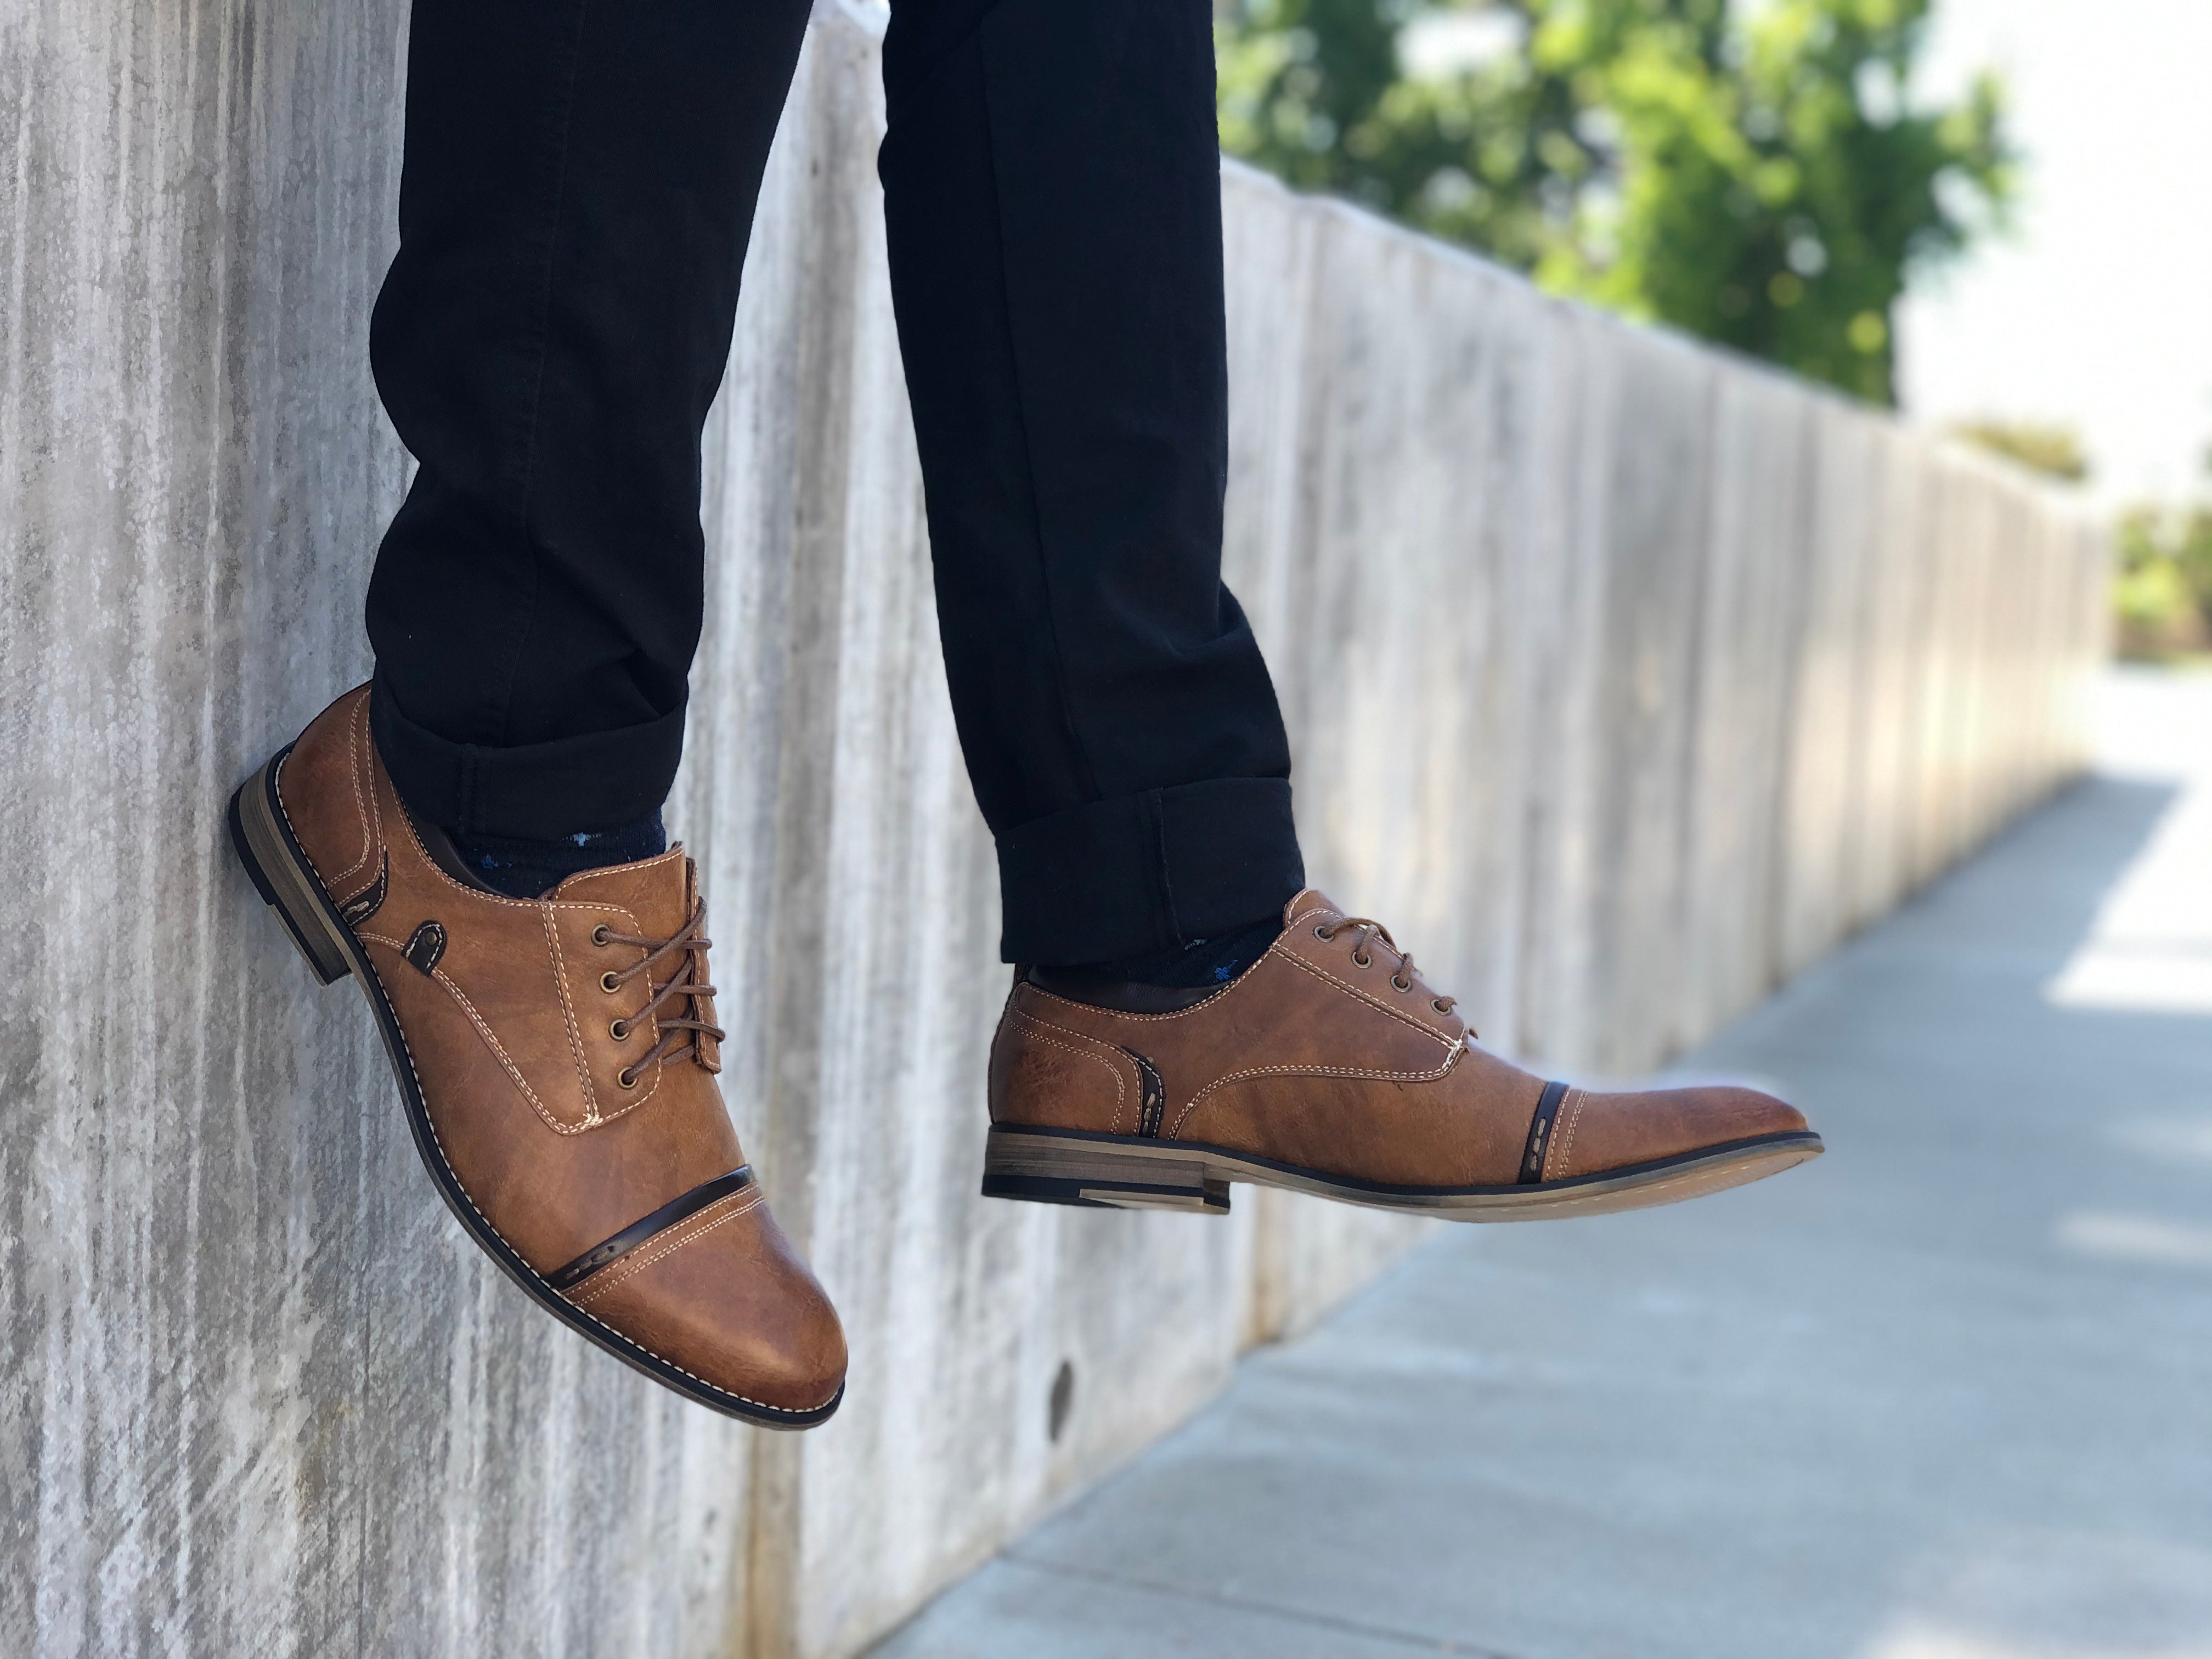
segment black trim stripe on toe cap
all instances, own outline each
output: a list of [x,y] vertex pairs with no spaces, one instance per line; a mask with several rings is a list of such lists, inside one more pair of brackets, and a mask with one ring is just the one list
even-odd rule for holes
[[1521,1185],[1540,1182],[1553,1128],[1559,1108],[1571,1085],[1555,1079],[1545,1085],[1533,1118],[1519,1176]]
[[556,1291],[566,1292],[654,1237],[709,1206],[753,1184],[753,1176],[749,1164],[695,1188],[638,1220],[545,1277],[545,1283]]

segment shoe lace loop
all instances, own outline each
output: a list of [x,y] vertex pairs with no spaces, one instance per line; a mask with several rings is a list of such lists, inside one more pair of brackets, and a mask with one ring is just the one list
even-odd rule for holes
[[[639,1012],[623,1022],[625,1030],[657,1018],[661,1035],[654,1047],[619,1074],[625,1088],[657,1060],[690,1056],[706,1063],[699,1050],[702,1037],[720,1043],[726,1037],[724,1030],[702,1017],[706,1000],[715,994],[715,988],[706,981],[706,954],[713,942],[703,934],[706,904],[700,899],[683,928],[665,940],[601,927],[595,936],[604,942],[643,948],[649,953],[630,967],[606,973],[602,982],[612,991],[642,975],[653,994]],[[665,963],[671,966],[669,978],[656,983],[653,973]]]
[[[1352,947],[1352,959],[1361,966],[1370,965],[1373,958],[1367,945],[1377,939],[1398,958],[1398,966],[1390,977],[1392,984],[1401,992],[1412,990],[1415,970],[1413,955],[1398,946],[1387,927],[1371,918],[1343,915],[1315,929],[1316,937],[1330,941],[1346,929],[1356,930]],[[1455,1006],[1456,999],[1447,996],[1432,997],[1432,1005],[1439,1013],[1449,1013]]]

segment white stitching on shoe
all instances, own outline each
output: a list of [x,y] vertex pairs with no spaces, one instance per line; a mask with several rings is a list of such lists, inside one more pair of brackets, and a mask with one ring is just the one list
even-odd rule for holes
[[[422,1121],[429,1132],[434,1150],[456,1190],[483,1227],[514,1259],[515,1263],[539,1284],[549,1296],[560,1296],[534,1268],[530,1267],[522,1254],[489,1218],[475,1201],[444,1152],[441,1139],[427,1106],[420,1078],[405,1033],[393,1012],[391,1015],[392,1028],[398,1039],[401,1055],[405,1060],[417,1101],[422,1103]],[[695,1383],[709,1395],[776,1416],[793,1418],[809,1417],[828,1407],[842,1392],[842,1380],[838,1389],[815,1407],[794,1408],[759,1401],[716,1385],[656,1352],[641,1342],[614,1328],[571,1302],[578,1315],[616,1342],[643,1354]],[[280,791],[276,792],[277,805],[295,843],[299,842],[298,833],[284,804]],[[388,1000],[385,997],[379,980],[373,996],[388,1009]],[[627,917],[628,913],[615,906],[571,906],[566,908],[613,909]],[[362,961],[372,976],[375,975],[374,967],[363,952]],[[329,898],[326,888],[323,896]]]
[[1127,1097],[1126,1084],[1118,1065],[1103,1055],[1039,1034],[1048,1030],[1104,1047],[1109,1047],[1095,1038],[1048,1024],[1018,1010],[1009,1010],[1013,1018],[1035,1030],[1029,1033],[1033,1040],[1091,1060],[1107,1068],[1115,1083],[1116,1097],[1112,1133],[1119,1133]]
[[[424,868],[434,878],[471,901],[512,908],[533,908],[542,905],[558,909],[604,913],[610,912],[623,917],[629,925],[624,931],[636,931],[636,917],[626,908],[608,901],[516,899],[505,895],[463,884],[450,874],[431,857],[420,837],[410,816],[401,811],[410,840]],[[639,862],[637,868],[687,856],[679,842],[653,859]]]
[[[636,918],[626,907],[609,902],[523,900],[459,882],[431,857],[403,805],[398,815],[420,862],[431,878],[465,898],[477,902],[511,908],[534,908],[542,904],[554,908],[617,915],[629,925],[624,931],[636,931]],[[308,852],[283,799],[281,767],[275,780],[275,793],[281,811],[313,873],[329,892],[331,884],[358,871],[367,856],[337,876],[325,879],[312,852]],[[372,765],[368,776],[367,795],[368,817],[364,823],[374,823],[375,840],[383,838],[378,769]],[[680,842],[652,860],[641,861],[639,867],[687,856]],[[373,742],[361,752],[374,760]],[[365,722],[368,696],[363,696],[360,705]]]
[[1571,1102],[1564,1134],[1558,1134],[1555,1127],[1554,1144],[1558,1169],[1555,1176],[1551,1168],[1553,1159],[1547,1156],[1545,1168],[1540,1171],[1540,1178],[1546,1180],[1566,1178],[1570,1171],[1572,1144],[1588,1096],[1586,1091],[1578,1088],[1570,1091]]
[[1209,1095],[1231,1084],[1262,1076],[1299,1076],[1425,1083],[1441,1079],[1449,1072],[1466,1047],[1463,1043],[1454,1043],[1442,1065],[1431,1071],[1417,1073],[1316,1066],[1285,1065],[1251,1067],[1217,1078],[1188,1100],[1167,1133],[1167,1139],[1176,1139],[1190,1116]]
[[374,752],[373,730],[368,716],[369,696],[365,695],[362,699],[362,755],[364,770],[369,780],[366,792],[373,843],[381,843],[384,838],[380,806],[374,786],[374,771],[368,762]]
[[[585,1088],[586,1116],[582,1124],[570,1125],[556,1117],[521,1079],[521,1074],[456,985],[441,972],[434,975],[460,1001],[499,1057],[550,1125],[561,1133],[568,1133],[611,1122],[646,1104],[654,1095],[665,1074],[665,1065],[656,1062],[653,1084],[635,1098],[611,1111],[601,1110],[580,1050],[580,1037],[571,1013],[551,913],[556,909],[617,917],[626,925],[624,931],[636,931],[639,926],[635,914],[625,907],[609,902],[520,900],[469,887],[454,879],[430,857],[409,816],[404,811],[399,814],[422,866],[440,881],[468,900],[537,911],[554,941],[556,979],[561,989],[564,1018],[569,1028]],[[372,774],[368,795],[381,834],[375,777]],[[680,843],[648,863],[685,856]],[[296,826],[293,826],[286,810],[287,823],[297,838]],[[653,1025],[657,1036],[657,1019]]]
[[[649,1357],[697,1384],[709,1393],[774,1414],[789,1417],[808,1416],[823,1408],[838,1396],[836,1392],[815,1407],[797,1408],[781,1407],[754,1400],[714,1384],[593,1316],[586,1310],[578,1307],[578,1314],[608,1335]],[[477,1206],[443,1152],[442,1141],[425,1105],[423,1111],[424,1122],[430,1130],[433,1144],[454,1186],[486,1229],[543,1285],[543,1276],[530,1269],[517,1249]],[[401,1048],[419,1097],[422,1085],[403,1029],[398,1030]],[[545,1287],[550,1294],[558,1295],[550,1285]]]
[[1430,1038],[1450,1047],[1455,1047],[1463,1040],[1449,1037],[1433,1028],[1376,999],[1348,982],[1286,951],[1285,959],[1300,969],[1334,985],[1368,1006]]
[[1079,1002],[1024,981],[1017,984],[1013,992],[1121,1021],[1155,1023],[1179,1020],[1213,1008],[1215,1005],[1249,983],[1258,965],[1274,956],[1336,985],[1375,1008],[1445,1044],[1462,1042],[1397,1010],[1341,980],[1312,966],[1287,947],[1298,924],[1313,916],[1341,914],[1329,908],[1316,907],[1293,915],[1279,937],[1246,972],[1218,992],[1187,1007],[1159,1013],[1139,1013]]
[[[611,1111],[602,1111],[598,1105],[593,1085],[586,1073],[586,1085],[593,1123],[611,1122],[640,1108],[651,1100],[667,1075],[667,1060],[654,1060],[653,1085]],[[565,1015],[570,1008],[565,969],[565,960],[553,922],[553,913],[556,908],[580,908],[590,910],[592,907],[548,904],[540,905],[550,936],[553,938],[557,978],[562,988]],[[576,1023],[570,1020],[571,1042],[577,1044],[580,1071],[586,1066]],[[655,1043],[659,1036],[657,1016],[648,1017],[647,1036]],[[610,905],[604,908],[629,921],[633,929],[636,925],[634,916],[620,907]],[[653,988],[648,975],[647,984],[648,994]]]
[[[558,1118],[542,1101],[468,997],[442,969],[434,968],[429,975],[448,993],[476,1028],[495,1057],[549,1127],[563,1135],[577,1133],[592,1126],[589,1121],[572,1124]],[[404,955],[405,943],[388,936],[358,932],[356,937],[362,942],[382,945]]]
[[[1330,908],[1316,906],[1295,914],[1261,959],[1278,955],[1291,965],[1339,988],[1367,1006],[1445,1046],[1442,1065],[1432,1070],[1417,1073],[1319,1066],[1273,1066],[1249,1068],[1217,1078],[1190,1097],[1164,1134],[1176,1139],[1193,1112],[1209,1094],[1231,1083],[1259,1076],[1295,1075],[1415,1082],[1434,1081],[1446,1074],[1469,1045],[1467,1036],[1451,1037],[1306,961],[1285,946],[1297,926],[1312,916],[1340,914]],[[1164,1013],[1136,1013],[1079,1003],[1026,983],[1018,985],[1015,991],[1115,1021],[1157,1022],[1179,1019],[1207,1009],[1250,981],[1253,974],[1249,969],[1220,992],[1186,1008]],[[1009,1001],[1008,1013],[1033,1024],[1045,1024]],[[1082,1032],[1066,1032],[1106,1047],[1105,1040]]]
[[[647,1249],[637,1252],[632,1260],[624,1261],[585,1280],[568,1298],[580,1307],[720,1225],[750,1212],[763,1202],[764,1196],[757,1188],[750,1193],[733,1193],[671,1231],[676,1236],[653,1239]],[[733,1202],[739,1206],[708,1220],[702,1219],[715,1209]]]
[[[576,1314],[617,1343],[641,1352],[694,1383],[708,1395],[776,1416],[793,1418],[810,1417],[830,1405],[839,1395],[836,1392],[814,1407],[793,1408],[757,1401],[709,1382],[632,1337],[615,1329],[579,1306]],[[527,1262],[520,1252],[476,1203],[445,1153],[440,1134],[425,1103],[422,1109],[423,1125],[429,1130],[433,1148],[457,1191],[482,1225],[550,1295],[559,1296]],[[395,1013],[391,1020],[418,1101],[423,1098],[420,1077],[404,1029],[399,1026]],[[297,828],[292,822],[279,792],[278,805],[296,843]],[[622,914],[618,907],[576,906],[582,908],[612,908]],[[375,970],[364,954],[363,962],[373,976]],[[380,981],[375,995],[383,998]]]
[[554,977],[579,1079],[584,1093],[586,1126],[601,1121],[597,1095],[579,1031],[566,975],[565,958],[561,948],[553,909],[546,905],[540,912],[554,969]]
[[[633,1347],[648,1358],[666,1367],[678,1376],[685,1376],[710,1394],[724,1401],[733,1401],[738,1405],[749,1405],[756,1411],[768,1411],[769,1415],[781,1418],[809,1418],[839,1396],[834,1394],[818,1405],[799,1407],[793,1405],[771,1405],[766,1401],[756,1401],[744,1394],[736,1394],[716,1382],[710,1382],[695,1371],[690,1371],[664,1354],[659,1354],[633,1336],[628,1336],[580,1307],[576,1307],[577,1317],[591,1322],[625,1347]],[[469,1213],[484,1224],[484,1231],[500,1242],[500,1245],[532,1279],[544,1285],[549,1297],[560,1297],[560,1292],[544,1281],[544,1275],[531,1266],[508,1237],[494,1225],[490,1217],[477,1207],[476,1200],[460,1178],[460,1171],[453,1168],[453,1160],[445,1155],[445,1141],[438,1132],[438,1122],[429,1114],[429,1103],[422,1103],[422,1125],[428,1130],[431,1150],[438,1153],[438,1159],[453,1181],[453,1190],[459,1192],[462,1201],[469,1206]],[[395,1012],[392,1017],[392,1029],[400,1041],[400,1055],[407,1063],[407,1078],[413,1079],[416,1099],[422,1099],[422,1076],[414,1062],[414,1048],[407,1040],[407,1034]],[[285,829],[292,832],[292,841],[299,841],[299,825],[292,822],[292,813],[283,802],[283,791],[276,792],[276,810],[283,811]],[[578,905],[572,909],[612,909],[623,915],[629,915],[617,905]],[[361,961],[372,976],[376,972],[376,964],[370,963],[367,953],[363,953]],[[383,994],[383,980],[378,980],[375,997],[390,1006]],[[326,886],[322,894],[330,899],[330,891]],[[838,1392],[846,1386],[838,1382]],[[316,884],[321,884],[321,879],[316,875]],[[460,882],[453,884],[460,888]],[[564,1296],[561,1301],[569,1301]],[[574,1308],[576,1303],[568,1303]],[[314,874],[311,868],[307,874]],[[761,1197],[768,1197],[764,1191]],[[420,842],[415,846],[420,849]],[[461,891],[469,891],[465,886]]]
[[[659,1078],[657,1074],[653,1086],[637,1100],[614,1111],[574,1123],[556,1115],[536,1092],[488,1024],[460,988],[442,969],[434,969],[430,976],[447,992],[474,1025],[497,1060],[550,1129],[562,1135],[579,1134],[613,1121],[641,1106],[658,1088]],[[405,943],[386,936],[358,932],[356,936],[364,943],[381,944],[404,955]]]
[[[1292,952],[1285,951],[1285,957],[1297,965],[1327,978],[1384,1012],[1403,1019],[1408,1018],[1390,1006],[1347,982],[1314,967]],[[1293,937],[1299,926],[1312,917],[1321,915],[1340,915],[1344,914],[1330,907],[1317,905],[1294,914],[1285,924],[1280,943]],[[1445,1042],[1466,1042],[1474,1035],[1471,1030],[1460,1038],[1453,1038],[1415,1019],[1408,1019],[1419,1029]],[[1462,1017],[1460,1023],[1464,1029],[1468,1023]]]
[[362,849],[360,858],[352,865],[330,877],[330,884],[342,884],[366,866],[374,851],[374,842],[362,787],[362,755],[369,739],[368,727],[368,696],[359,696],[352,718],[348,724],[349,774],[362,838]]
[[1259,964],[1277,953],[1289,956],[1283,945],[1290,936],[1288,928],[1247,971],[1218,990],[1187,1007],[1162,1012],[1146,1013],[1103,1008],[1061,996],[1023,981],[1014,987],[1014,995],[1024,994],[1095,1014],[1106,1014],[1115,1019],[1149,1023],[1160,1023],[1182,1019],[1208,1010],[1249,983]]
[[1093,1014],[1107,1014],[1116,1019],[1154,1023],[1177,1020],[1206,1009],[1234,993],[1249,977],[1250,972],[1189,1007],[1158,1013],[1144,1013],[1100,1007],[1097,1005],[1079,1002],[1025,982],[1016,987],[1017,992]]
[[[709,1393],[766,1412],[782,1416],[797,1417],[808,1416],[827,1406],[838,1396],[836,1392],[817,1405],[811,1407],[786,1407],[757,1401],[715,1384],[669,1359],[635,1339],[617,1330],[579,1306],[577,1310],[580,1316],[620,1342],[635,1348],[696,1383]],[[423,1112],[424,1121],[431,1133],[433,1144],[453,1182],[454,1186],[482,1223],[521,1264],[544,1284],[543,1277],[528,1267],[520,1253],[504,1236],[476,1204],[443,1152],[442,1142],[434,1122],[430,1117],[426,1106]],[[398,1031],[403,1053],[419,1096],[422,1085],[403,1029]]]

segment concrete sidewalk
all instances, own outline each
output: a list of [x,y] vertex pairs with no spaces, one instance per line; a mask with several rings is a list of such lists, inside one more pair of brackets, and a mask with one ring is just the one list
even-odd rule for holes
[[1254,1357],[1216,1407],[944,1596],[877,1650],[880,1659],[1380,1658],[1421,1652],[1566,1659],[2197,1659],[2212,1656],[2212,682],[2121,672],[2108,686],[2106,766],[1695,1055],[1690,1067],[1770,1078],[1803,1103],[1828,1140],[1827,1158],[1756,1188],[1671,1209],[1568,1224],[1454,1230],[1299,1342]]

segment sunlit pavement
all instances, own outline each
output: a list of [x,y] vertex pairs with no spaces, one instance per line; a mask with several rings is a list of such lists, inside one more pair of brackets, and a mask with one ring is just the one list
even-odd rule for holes
[[1666,1211],[1562,1224],[1453,1230],[1302,1341],[1254,1357],[1218,1405],[928,1608],[879,1655],[1358,1659],[1436,1651],[1549,1659],[2212,1659],[2212,679],[2118,672],[2108,686],[2103,769],[1694,1056],[1691,1067],[1770,1078],[1802,1103],[1829,1142],[1826,1158],[1757,1187]]

